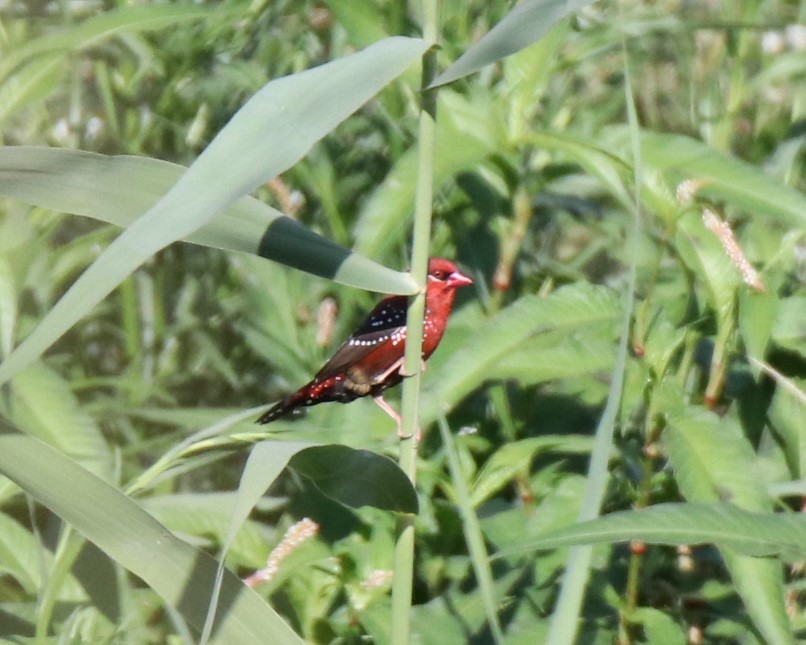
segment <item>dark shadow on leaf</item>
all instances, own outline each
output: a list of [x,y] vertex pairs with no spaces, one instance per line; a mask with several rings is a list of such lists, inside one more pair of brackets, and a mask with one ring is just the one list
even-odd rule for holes
[[[260,242],[257,255],[309,273],[329,279],[333,279],[344,262],[352,254],[349,250],[317,234],[290,218],[285,216],[274,219],[267,228]],[[304,245],[305,251],[300,250]]]

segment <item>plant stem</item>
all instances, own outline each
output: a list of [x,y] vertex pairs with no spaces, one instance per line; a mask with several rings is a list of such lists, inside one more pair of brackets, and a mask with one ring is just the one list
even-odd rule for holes
[[[419,399],[423,322],[425,306],[425,290],[431,228],[436,125],[436,90],[422,90],[419,128],[419,155],[413,233],[411,267],[412,276],[419,286],[419,292],[410,300],[407,318],[407,340],[403,373],[411,376],[403,382],[401,429],[406,437],[400,441],[399,466],[414,484],[416,477],[416,461],[419,432]],[[401,515],[398,521],[396,542],[394,552],[394,574],[392,588],[392,610],[391,641],[393,645],[407,645],[410,641],[410,619],[414,566],[414,515]],[[423,36],[428,43],[436,44],[438,28],[438,10],[436,0],[428,0],[423,3]],[[423,56],[422,87],[427,87],[435,76],[437,49],[432,46]]]
[[[632,221],[628,230],[627,253],[629,260],[626,284],[624,290],[624,310],[621,323],[621,334],[612,375],[612,382],[604,410],[598,424],[578,521],[582,522],[598,516],[605,493],[609,475],[608,461],[618,418],[626,372],[628,342],[635,303],[635,294],[638,257],[638,245],[640,226],[640,189],[642,182],[640,149],[638,141],[638,122],[632,90],[626,43],[621,41],[624,58],[626,103],[630,127],[632,155],[634,172],[634,204]],[[592,545],[570,547],[566,561],[566,571],[545,642],[549,645],[572,643],[576,640],[587,582],[589,577],[593,551]]]

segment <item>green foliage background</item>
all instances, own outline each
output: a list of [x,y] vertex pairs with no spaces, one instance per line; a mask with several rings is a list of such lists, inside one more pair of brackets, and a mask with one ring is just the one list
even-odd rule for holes
[[[461,293],[446,336],[423,378],[416,494],[392,462],[400,450],[389,421],[370,401],[314,407],[303,417],[255,427],[259,409],[310,378],[379,296],[356,287],[411,293],[407,269],[416,180],[419,71],[401,55],[393,74],[393,46],[418,61],[419,45],[384,40],[423,32],[418,3],[232,1],[217,3],[4,3],[0,15],[0,276],[0,349],[5,377],[0,408],[0,553],[0,637],[13,642],[241,642],[344,641],[391,640],[389,582],[394,567],[395,513],[417,511],[412,636],[420,642],[698,642],[785,643],[806,638],[803,565],[806,552],[806,235],[806,10],[796,2],[601,2],[543,29],[534,14],[520,21],[539,42],[439,89],[432,255],[456,258],[477,282]],[[283,153],[330,132],[297,163],[252,194],[353,255],[348,255],[292,226],[267,254],[336,281],[287,268],[254,255],[266,227],[277,233],[277,213],[232,191],[224,218],[155,253],[94,308],[72,312],[79,321],[23,371],[5,361],[80,277],[121,231],[71,212],[127,226],[178,180],[182,169],[108,157],[36,156],[27,145],[150,157],[189,167],[265,83],[364,51],[376,45],[363,64],[390,67],[388,80],[356,79],[372,99],[351,116],[339,101],[357,100],[349,69],[327,100],[314,101],[309,123],[292,110]],[[469,2],[441,6],[440,70],[448,67],[510,13],[507,2]],[[288,527],[308,516],[320,532],[294,549],[271,579],[248,593],[237,581],[261,569]],[[197,182],[143,237],[155,244],[185,208],[195,218],[194,190],[216,190],[242,158],[217,157],[205,182]],[[702,216],[707,207],[727,222],[765,289],[751,287]],[[270,121],[260,133],[242,120],[248,144],[270,163],[282,155]],[[217,579],[219,623],[205,625]],[[548,12],[563,2],[521,4]],[[225,576],[211,559],[224,553]]]

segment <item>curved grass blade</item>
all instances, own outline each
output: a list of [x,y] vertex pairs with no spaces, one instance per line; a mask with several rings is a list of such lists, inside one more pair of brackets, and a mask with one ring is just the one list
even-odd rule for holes
[[521,545],[506,549],[495,557],[541,549],[550,549],[582,544],[599,544],[637,540],[654,544],[715,544],[722,547],[729,547],[742,554],[753,556],[781,555],[793,559],[801,558],[806,549],[806,517],[795,514],[775,513],[757,513],[743,510],[731,503],[672,503],[660,504],[638,511],[622,511],[581,523],[531,539]]
[[167,194],[117,238],[96,261],[72,286],[31,334],[0,366],[0,383],[6,382],[17,371],[38,357],[88,311],[152,255],[169,244],[189,235],[214,218],[218,212],[268,179],[277,175],[295,163],[320,139],[398,75],[426,49],[422,39],[390,38],[353,55],[298,74],[271,81],[245,104]]
[[[216,575],[217,563],[212,557],[177,538],[131,499],[90,473],[56,450],[36,439],[19,433],[0,420],[0,471],[59,516],[124,567],[142,579],[191,624],[201,630],[206,615],[211,588]],[[258,642],[299,643],[303,642],[267,604],[228,570],[223,575],[220,600],[221,611],[213,631],[214,640],[223,643]]]

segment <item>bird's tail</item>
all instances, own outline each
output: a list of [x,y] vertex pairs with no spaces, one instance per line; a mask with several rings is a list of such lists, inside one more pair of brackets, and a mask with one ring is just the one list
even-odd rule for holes
[[256,423],[261,424],[267,424],[291,412],[300,405],[300,401],[305,397],[299,392],[295,392],[277,403],[257,419]]

